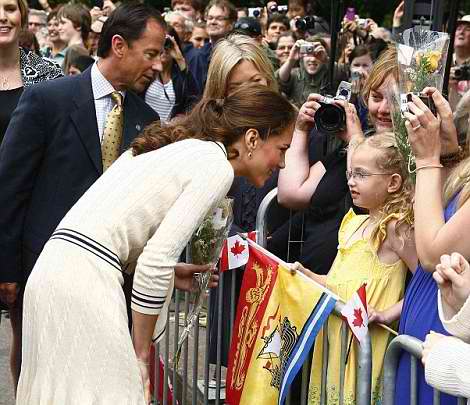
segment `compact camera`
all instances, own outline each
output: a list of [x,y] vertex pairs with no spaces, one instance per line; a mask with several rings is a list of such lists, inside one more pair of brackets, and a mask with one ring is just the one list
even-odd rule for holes
[[287,13],[288,9],[288,6],[286,5],[280,5],[274,4],[270,6],[268,10],[270,14],[275,13],[279,13],[283,14]]
[[452,77],[454,80],[461,81],[466,81],[470,80],[470,65],[466,64],[464,64],[454,68],[453,71]]
[[433,100],[431,97],[421,93],[408,93],[404,94],[400,94],[400,100],[401,104],[400,107],[402,114],[402,116],[404,112],[408,112],[413,113],[409,110],[408,106],[408,102],[412,102],[412,96],[414,95],[420,98],[420,99],[433,114],[435,116],[437,116],[437,111]]
[[313,55],[316,47],[313,43],[305,41],[305,43],[302,43],[299,51],[301,55]]
[[348,82],[342,81],[339,86],[335,97],[328,96],[324,96],[323,100],[319,102],[320,108],[316,111],[314,119],[317,128],[321,133],[334,134],[344,131],[346,128],[346,113],[343,107],[338,105],[334,104],[334,100],[344,100],[348,102],[350,101],[352,90],[352,85]]
[[249,8],[248,11],[248,16],[250,17],[259,18],[261,16],[262,12],[262,8],[258,7],[256,8]]

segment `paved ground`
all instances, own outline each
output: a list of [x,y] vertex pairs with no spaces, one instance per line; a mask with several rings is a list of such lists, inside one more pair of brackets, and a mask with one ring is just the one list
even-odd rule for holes
[[0,324],[0,405],[13,405],[14,401],[13,392],[11,384],[11,378],[9,372],[8,357],[10,342],[10,331],[9,320],[2,317]]

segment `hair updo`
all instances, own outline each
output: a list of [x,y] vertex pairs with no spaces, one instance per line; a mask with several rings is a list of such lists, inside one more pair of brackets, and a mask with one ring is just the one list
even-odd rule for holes
[[262,85],[247,84],[243,85],[232,94],[224,99],[217,98],[203,99],[198,103],[188,115],[174,119],[163,127],[158,120],[145,128],[141,136],[134,141],[131,146],[134,156],[155,150],[174,142],[190,138],[204,140],[222,142],[227,149],[242,137],[248,129],[258,129],[261,139],[265,140],[268,136],[276,136],[294,123],[297,116],[297,109],[284,96]]

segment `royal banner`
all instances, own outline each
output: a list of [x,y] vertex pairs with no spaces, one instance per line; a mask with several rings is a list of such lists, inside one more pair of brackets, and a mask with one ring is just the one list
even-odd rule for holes
[[226,389],[227,397],[226,402],[231,405],[271,405],[283,403],[293,379],[301,367],[308,355],[315,338],[324,322],[333,309],[337,298],[302,274],[298,273],[293,275],[286,265],[253,242],[249,240],[249,260],[245,269],[230,350]]

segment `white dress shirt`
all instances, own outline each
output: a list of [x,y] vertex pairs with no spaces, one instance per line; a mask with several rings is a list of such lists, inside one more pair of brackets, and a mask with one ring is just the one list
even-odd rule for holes
[[[96,113],[96,117],[99,137],[102,142],[103,133],[108,113],[113,109],[114,103],[110,94],[116,91],[109,81],[104,76],[99,69],[96,61],[91,68],[91,81]],[[125,92],[120,91],[124,101]]]

